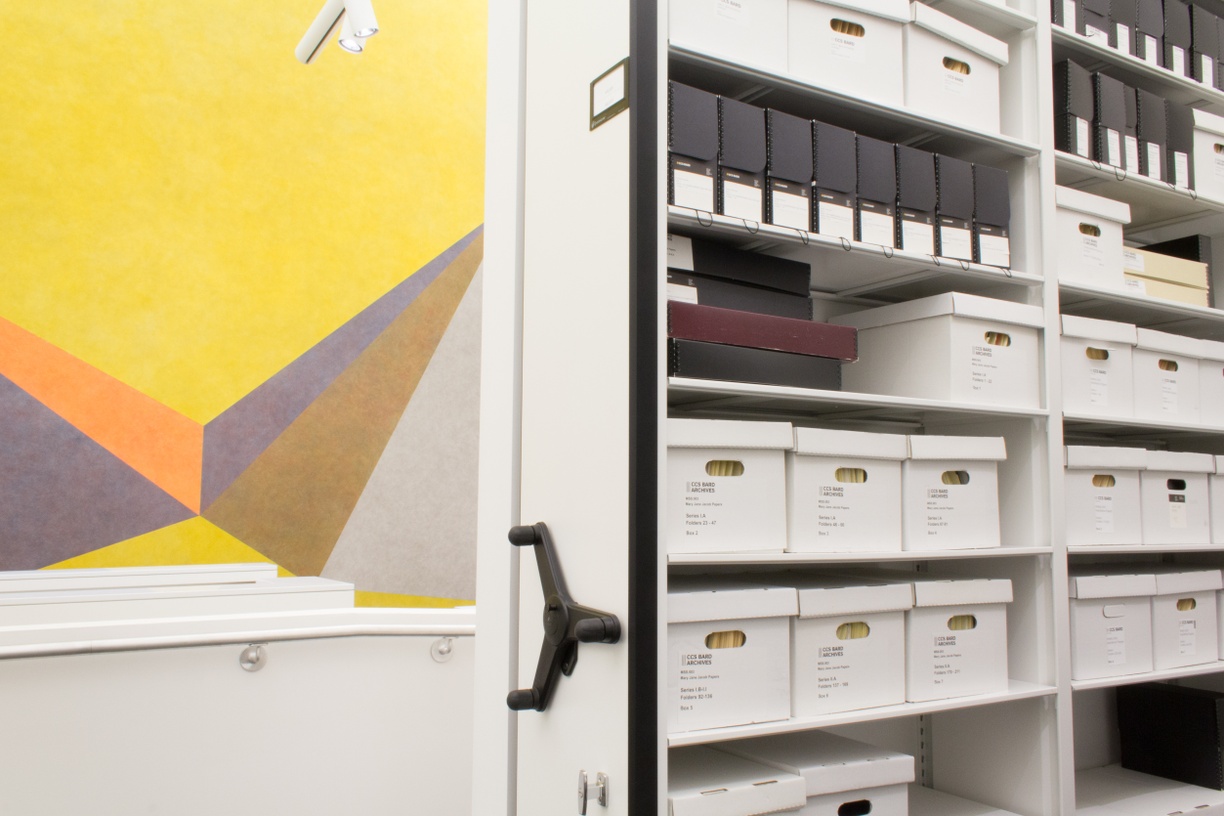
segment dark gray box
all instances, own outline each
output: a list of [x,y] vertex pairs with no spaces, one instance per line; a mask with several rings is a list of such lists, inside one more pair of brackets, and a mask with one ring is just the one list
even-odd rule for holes
[[668,171],[668,203],[692,208],[712,213],[716,211],[715,183],[719,145],[718,120],[718,96],[671,80],[669,84],[668,127],[669,166]]
[[936,185],[937,193],[936,216],[936,247],[938,255],[968,261],[973,261],[972,223],[974,206],[973,173],[972,165],[968,162],[941,154],[936,154]]
[[719,135],[718,213],[759,223],[764,220],[764,190],[767,155],[766,144],[765,109],[727,98],[719,97]]
[[1010,242],[1010,194],[1008,173],[1002,169],[974,163],[973,168],[974,198],[974,260],[978,263],[1006,268],[1011,267]]
[[1125,167],[1123,136],[1126,122],[1125,85],[1117,79],[1101,73],[1094,73],[1092,77],[1094,106],[1093,127],[1093,145],[1092,158],[1101,163],[1115,167]]
[[1161,0],[1137,0],[1136,10],[1135,45],[1133,55],[1164,68],[1164,12]]
[[1092,74],[1080,65],[1070,60],[1065,60],[1054,65],[1055,105],[1055,145],[1058,150],[1087,158],[1092,157],[1092,123],[1094,112]]
[[813,225],[815,232],[854,241],[855,229],[855,207],[857,195],[857,173],[856,134],[852,131],[820,122],[813,122],[814,162]]
[[1140,162],[1141,173],[1151,178],[1164,181],[1168,178],[1165,167],[1165,153],[1167,145],[1167,120],[1166,103],[1164,98],[1138,87],[1136,91],[1137,123],[1137,135],[1139,140]]
[[927,151],[897,144],[896,149],[897,192],[896,227],[897,247],[909,251],[935,256],[935,217],[936,195],[934,155]]
[[1164,65],[1176,74],[1188,77],[1192,76],[1190,56],[1192,40],[1191,15],[1190,7],[1181,0],[1164,0]]
[[1166,180],[1178,187],[1193,188],[1193,166],[1192,157],[1194,134],[1194,122],[1192,110],[1184,105],[1173,103],[1167,103],[1167,165]]
[[860,134],[857,138],[857,175],[858,195],[856,211],[856,240],[893,248],[896,243],[895,213],[897,190],[895,144],[864,136]]
[[769,223],[805,230],[812,230],[811,201],[813,174],[812,121],[771,109],[766,112],[767,144],[767,172],[766,219]]
[[1191,9],[1191,76],[1208,87],[1215,87],[1219,56],[1219,20],[1216,15],[1200,6],[1194,5]]

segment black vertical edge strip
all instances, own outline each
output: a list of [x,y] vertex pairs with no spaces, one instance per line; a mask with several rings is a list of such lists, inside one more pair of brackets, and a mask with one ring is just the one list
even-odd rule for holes
[[658,816],[660,805],[658,739],[658,610],[657,453],[659,443],[657,342],[658,224],[660,205],[657,194],[659,166],[658,75],[658,0],[630,0],[629,112],[630,116],[629,287],[629,469],[628,662],[628,812],[633,816]]

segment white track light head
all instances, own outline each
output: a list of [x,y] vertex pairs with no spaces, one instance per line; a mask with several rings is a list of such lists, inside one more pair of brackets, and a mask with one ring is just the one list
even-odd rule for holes
[[346,14],[342,22],[340,33],[337,42],[340,48],[352,54],[360,54],[363,50],[364,38],[357,37],[352,27],[350,15]]
[[352,28],[356,36],[362,38],[370,37],[377,33],[379,29],[370,0],[346,0],[345,5],[347,12],[347,17],[351,19]]

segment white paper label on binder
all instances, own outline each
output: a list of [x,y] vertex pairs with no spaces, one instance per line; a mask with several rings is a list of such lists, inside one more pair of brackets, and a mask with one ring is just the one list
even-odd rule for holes
[[940,254],[944,257],[968,260],[972,258],[972,234],[970,230],[956,227],[951,227],[940,225]]
[[1074,0],[1063,0],[1063,27],[1069,31],[1076,32],[1077,24],[1076,14],[1077,4]]
[[1120,23],[1116,25],[1117,49],[1122,52],[1128,55],[1132,55],[1131,31],[1129,27]]
[[934,231],[933,225],[902,219],[901,226],[903,249],[908,252],[914,252],[933,256],[935,252]]
[[1088,39],[1097,41],[1103,45],[1108,45],[1108,33],[1105,31],[1086,24],[1085,29],[1085,35]]
[[1174,182],[1175,186],[1190,188],[1189,167],[1189,158],[1187,154],[1182,152],[1174,152]]
[[1185,50],[1178,46],[1173,46],[1171,50],[1172,63],[1171,70],[1175,73],[1181,75],[1185,75]]
[[1144,34],[1144,41],[1145,45],[1143,59],[1147,62],[1154,65],[1159,65],[1160,42],[1155,36]]
[[1151,178],[1159,180],[1161,177],[1161,169],[1162,165],[1161,154],[1161,147],[1157,144],[1147,143],[1147,171],[1146,175]]
[[895,224],[892,216],[879,213],[875,213],[860,209],[860,242],[875,244],[883,246],[892,247],[895,241]]
[[1140,169],[1139,152],[1139,143],[1136,137],[1128,135],[1124,137],[1125,147],[1125,168],[1128,172],[1139,173]]
[[1113,166],[1118,167],[1122,166],[1123,161],[1120,135],[1117,131],[1111,130],[1106,130],[1107,159],[1107,163]]
[[1200,55],[1200,82],[1211,87],[1215,87],[1215,78],[1214,74],[1215,64],[1212,58],[1208,55]]
[[1077,133],[1076,148],[1079,155],[1085,158],[1090,158],[1090,132],[1089,121],[1077,117],[1075,118]]
[[731,217],[740,218],[748,221],[757,222],[762,221],[762,210],[763,198],[761,189],[758,187],[724,180],[723,187],[723,214]]
[[689,208],[710,213],[714,213],[714,179],[707,175],[678,170],[673,170],[673,184],[674,202],[676,206]]
[[821,201],[818,204],[818,218],[819,234],[853,240],[854,213],[853,208]]
[[694,271],[693,251],[691,238],[684,236],[667,234],[667,268],[688,271]]
[[783,226],[806,231],[810,229],[810,203],[807,197],[772,190],[771,195],[772,223],[778,226]]
[[1009,237],[979,234],[979,256],[981,264],[1006,268],[1010,266],[1010,242]]

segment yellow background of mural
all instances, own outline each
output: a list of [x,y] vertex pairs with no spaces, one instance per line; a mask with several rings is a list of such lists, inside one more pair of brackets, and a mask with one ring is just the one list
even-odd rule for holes
[[33,15],[55,23],[33,31],[30,6],[0,3],[0,26],[13,34],[6,50],[6,82],[0,84],[0,244],[5,248],[2,316],[199,423],[210,420],[483,221],[483,129],[486,31],[484,0],[375,4],[382,30],[359,58],[331,46],[309,67],[294,60],[293,48],[320,7],[314,0],[152,2],[148,0],[48,0]]

